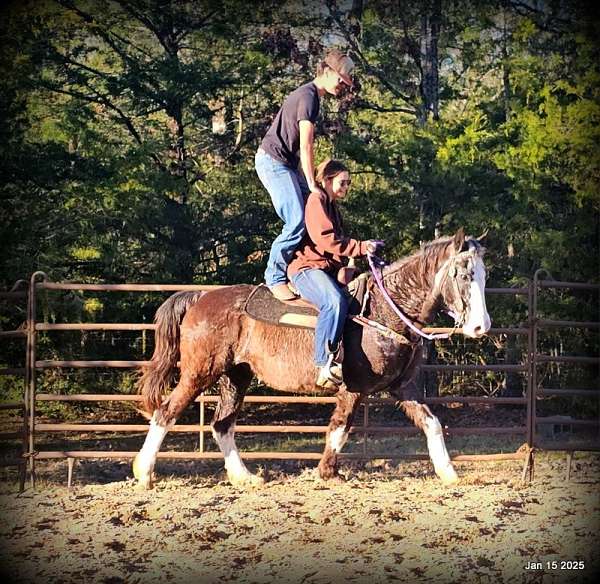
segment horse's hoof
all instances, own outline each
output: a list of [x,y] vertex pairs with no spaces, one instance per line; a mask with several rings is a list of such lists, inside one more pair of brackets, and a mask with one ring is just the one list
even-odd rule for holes
[[139,453],[134,459],[132,466],[134,478],[138,481],[139,486],[144,489],[152,489],[153,485],[152,477],[152,473],[148,472],[141,468]]
[[148,476],[138,479],[138,487],[142,490],[151,490],[153,487],[153,482],[151,476],[148,475]]
[[342,485],[346,483],[346,481],[342,476],[338,474],[335,474],[328,478],[325,478],[321,477],[321,480],[332,486],[335,485]]
[[329,466],[320,466],[319,464],[318,471],[318,476],[322,481],[326,481],[330,483],[340,483],[344,481],[339,475],[335,467]]
[[255,488],[261,487],[265,484],[265,480],[261,477],[253,474],[244,475],[228,476],[229,481],[233,487],[242,489]]
[[459,482],[459,478],[453,467],[450,466],[446,468],[437,472],[438,476],[444,485],[448,486],[456,484]]

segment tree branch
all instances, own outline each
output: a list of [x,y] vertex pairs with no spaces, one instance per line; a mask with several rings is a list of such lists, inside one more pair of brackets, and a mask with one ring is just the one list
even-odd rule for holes
[[57,49],[54,53],[62,59],[64,63],[67,63],[79,69],[81,69],[99,77],[105,79],[109,81],[115,81],[115,77],[107,73],[100,71],[82,63],[73,59],[70,57],[61,53]]
[[563,33],[564,30],[552,27],[548,23],[551,17],[553,21],[566,28],[572,27],[573,22],[567,19],[561,18],[553,14],[549,14],[541,10],[528,5],[525,3],[518,0],[506,0],[508,7],[512,8],[515,12],[521,16],[530,16],[535,17],[535,23],[542,31],[558,34]]
[[116,46],[110,37],[110,34],[103,30],[100,24],[96,21],[94,17],[77,7],[72,0],[55,0],[58,4],[79,16],[82,20],[93,28],[94,32],[102,38],[124,60],[130,60],[129,56]]
[[374,104],[365,100],[357,100],[355,103],[355,107],[360,109],[371,110],[376,111],[382,113],[404,113],[412,115],[417,115],[417,110],[401,107],[390,107],[388,108]]
[[[133,124],[133,122],[119,107],[112,103],[108,97],[100,94],[93,88],[87,86],[92,92],[91,96],[72,90],[64,89],[43,81],[39,84],[50,91],[70,96],[79,99],[88,103],[93,103],[103,105],[115,113],[117,118],[127,129],[139,145],[143,145],[143,140]],[[166,171],[167,168],[156,154],[151,154],[151,157],[161,170]]]
[[349,31],[336,11],[332,9],[330,1],[328,3],[328,8],[332,17],[335,21],[348,43],[366,71],[378,79],[381,84],[386,88],[397,98],[401,99],[414,107],[414,104],[410,98],[391,83],[386,77],[385,73],[381,71],[370,63],[361,50],[359,41],[351,31]]

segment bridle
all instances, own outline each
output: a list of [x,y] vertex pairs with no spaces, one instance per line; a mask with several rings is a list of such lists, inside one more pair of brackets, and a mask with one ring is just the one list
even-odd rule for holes
[[458,283],[459,269],[457,265],[458,261],[468,256],[473,256],[473,249],[471,248],[453,256],[446,261],[440,270],[446,270],[434,287],[431,295],[433,299],[430,303],[433,307],[442,295],[444,289],[449,279],[453,289],[454,297],[460,299],[460,307],[452,307],[459,312],[449,309],[445,311],[455,320],[453,330],[448,333],[437,333],[431,334],[425,333],[399,309],[387,291],[383,280],[382,267],[386,265],[384,261],[372,254],[367,254],[368,262],[375,281],[382,295],[388,304],[409,329],[421,337],[428,340],[447,339],[466,321],[468,307],[463,297]]

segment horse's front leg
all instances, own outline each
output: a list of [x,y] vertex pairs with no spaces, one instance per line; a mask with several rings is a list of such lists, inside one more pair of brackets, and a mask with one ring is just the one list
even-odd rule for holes
[[331,417],[326,436],[326,446],[318,467],[319,474],[322,479],[327,480],[338,476],[338,456],[346,442],[356,412],[362,400],[362,394],[349,392],[344,389],[336,394],[337,402],[336,407]]
[[150,427],[144,443],[140,451],[133,460],[133,474],[141,486],[148,489],[152,487],[153,480],[152,476],[157,456],[163,441],[169,431],[175,423],[180,414],[202,389],[212,384],[214,380],[207,380],[206,384],[198,383],[198,375],[183,374],[177,386],[173,391],[153,413],[150,423]]
[[219,401],[211,424],[213,436],[223,454],[225,466],[228,478],[232,485],[240,487],[261,486],[265,481],[260,477],[251,473],[247,468],[241,458],[235,442],[235,422],[243,404],[245,392],[251,381],[253,376],[252,372],[246,364],[241,364],[228,371],[221,381]]
[[428,451],[436,473],[443,483],[447,485],[457,483],[459,479],[452,464],[448,453],[445,444],[442,427],[438,419],[425,404],[421,404],[414,400],[400,401],[400,407],[411,421],[426,434]]

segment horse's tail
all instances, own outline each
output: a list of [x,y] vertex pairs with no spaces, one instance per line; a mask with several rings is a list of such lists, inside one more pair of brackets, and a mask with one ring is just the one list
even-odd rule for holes
[[142,403],[143,410],[150,415],[161,405],[164,395],[174,381],[179,351],[180,339],[179,330],[182,319],[189,307],[199,300],[203,292],[179,292],[171,296],[158,308],[154,320],[156,325],[155,336],[155,348],[151,361],[142,367],[141,374],[137,384],[138,392],[143,396]]

